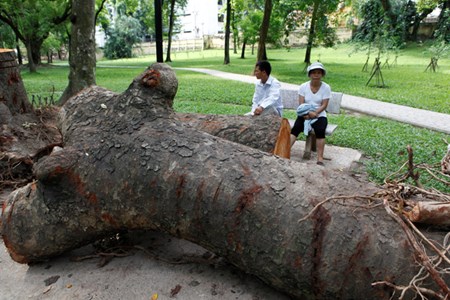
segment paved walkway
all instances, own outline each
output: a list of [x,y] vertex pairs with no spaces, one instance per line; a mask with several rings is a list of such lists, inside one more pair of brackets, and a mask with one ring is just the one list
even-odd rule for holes
[[[342,100],[341,106],[342,108],[374,116],[381,117],[433,130],[450,134],[450,114],[441,113],[393,104],[355,96],[344,94]],[[196,68],[176,68],[187,70],[196,71],[227,79],[240,81],[250,83],[255,83],[256,80],[254,76],[229,73],[215,70]],[[283,89],[296,90],[298,89],[298,85],[286,83],[281,83]]]

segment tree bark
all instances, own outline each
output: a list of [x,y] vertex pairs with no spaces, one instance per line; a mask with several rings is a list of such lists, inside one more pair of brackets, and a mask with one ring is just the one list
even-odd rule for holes
[[70,43],[69,66],[70,64],[69,83],[60,99],[60,104],[64,104],[68,99],[83,89],[96,83],[95,72],[96,65],[95,48],[95,0],[90,0],[88,1],[72,1],[72,10],[71,21],[72,25]]
[[28,99],[26,91],[21,78],[14,51],[9,49],[0,49],[0,190],[7,188],[21,186],[30,181],[32,177],[32,171],[33,161],[37,160],[50,145],[59,145],[61,142],[61,136],[57,130],[52,114],[42,110],[34,110]]
[[156,48],[156,61],[160,63],[164,62],[163,61],[163,39],[162,10],[162,0],[154,0],[155,18],[155,26]]
[[316,29],[316,25],[320,3],[320,1],[319,0],[315,0],[313,5],[313,9],[310,27],[308,37],[307,47],[306,50],[304,62],[308,65],[311,64],[311,54],[314,41],[316,37],[316,32],[315,34]]
[[[171,108],[178,84],[174,72],[165,64],[155,64],[134,80],[126,92],[118,95],[100,88],[89,88],[69,100],[62,109],[61,128],[65,142],[64,149],[40,160],[35,166],[36,181],[12,193],[2,209],[1,227],[4,242],[14,260],[24,263],[46,259],[121,230],[157,229],[196,243],[225,258],[237,267],[257,276],[270,285],[298,299],[391,299],[392,288],[372,286],[373,282],[384,281],[407,285],[420,269],[415,262],[415,256],[402,230],[380,205],[370,206],[366,200],[344,195],[370,195],[379,190],[372,185],[357,181],[346,173],[319,167],[306,170],[304,164],[287,160],[208,134],[181,122]],[[436,232],[434,238],[442,240],[447,232]]]
[[230,44],[230,31],[231,23],[230,25],[231,19],[231,0],[227,0],[226,18],[225,31],[224,51],[224,64],[229,64],[230,62],[230,50],[229,52]]
[[166,57],[165,62],[172,62],[171,57],[171,48],[173,31],[175,16],[175,0],[170,0],[170,8],[169,23],[168,42]]
[[266,45],[266,43],[268,32],[270,25],[270,21],[272,9],[272,0],[265,0],[264,12],[263,19],[261,26],[257,52],[257,61],[266,60],[267,60]]
[[[11,49],[0,49],[0,105],[4,104],[12,115],[32,112],[32,107],[28,100],[27,94],[20,75],[20,71],[17,62],[15,52]],[[0,119],[0,123],[6,121],[6,115]]]
[[241,54],[240,58],[243,59],[245,59],[245,51],[247,40],[248,39],[244,38],[241,50]]
[[244,145],[285,158],[290,158],[290,130],[291,128],[287,119],[279,117],[275,115],[259,116],[219,115],[180,114],[177,114],[177,118],[184,124],[218,137]]

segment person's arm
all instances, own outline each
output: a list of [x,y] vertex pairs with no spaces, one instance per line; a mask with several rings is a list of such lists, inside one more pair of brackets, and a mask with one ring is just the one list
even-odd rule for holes
[[[260,103],[257,109],[256,111],[255,109],[255,114],[260,114],[267,107],[273,105],[275,105],[280,97],[281,84],[276,80],[273,80],[270,86],[267,97],[264,98]],[[259,113],[256,112],[259,111]]]
[[316,111],[309,112],[309,117],[315,119],[313,118],[317,118],[319,114],[327,108],[329,101],[329,99],[323,99],[320,107],[315,110]]
[[299,95],[298,100],[300,106],[302,104],[305,103],[305,97],[301,95]]
[[254,113],[256,112],[254,111],[258,108],[259,104],[259,100],[258,84],[255,84],[255,89],[252,100],[252,105],[251,112]]

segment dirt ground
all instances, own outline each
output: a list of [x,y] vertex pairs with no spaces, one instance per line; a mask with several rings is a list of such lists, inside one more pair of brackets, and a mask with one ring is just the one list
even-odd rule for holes
[[115,250],[117,257],[108,262],[109,256],[95,256],[95,243],[42,263],[31,265],[18,264],[11,259],[0,239],[0,300],[33,299],[80,299],[85,300],[96,299],[100,300],[129,299],[141,300],[172,299],[186,299],[190,300],[213,299],[264,300],[286,300],[290,298],[266,285],[256,277],[242,272],[203,248],[186,241],[177,239],[165,234],[156,232],[141,232],[130,235],[127,241],[135,246],[124,251]]

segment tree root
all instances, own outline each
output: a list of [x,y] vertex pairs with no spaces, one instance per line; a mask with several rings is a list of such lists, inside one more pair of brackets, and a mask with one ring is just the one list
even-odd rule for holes
[[[424,164],[414,165],[412,147],[407,146],[408,160],[397,171],[386,178],[381,190],[370,196],[362,196],[358,195],[342,196],[328,198],[318,204],[306,215],[297,221],[301,223],[311,217],[315,211],[328,202],[345,205],[345,200],[353,199],[367,201],[365,208],[372,208],[383,204],[388,215],[394,219],[403,230],[415,254],[416,260],[420,268],[418,272],[407,285],[398,285],[388,281],[373,282],[371,286],[385,286],[393,289],[392,300],[398,290],[400,294],[398,299],[405,299],[407,292],[411,292],[416,295],[415,299],[450,299],[450,287],[443,278],[448,277],[450,273],[450,232],[446,235],[442,244],[430,240],[416,227],[411,213],[423,203],[422,207],[432,207],[425,211],[428,217],[423,219],[423,224],[434,226],[449,226],[446,220],[450,220],[450,216],[441,215],[443,211],[450,211],[450,195],[434,189],[427,190],[421,185],[419,171],[424,171],[431,175],[433,179],[450,186],[450,176],[439,171],[439,166],[432,166]],[[427,278],[431,278],[436,284],[436,290],[421,285]],[[436,213],[441,213],[436,219],[428,218],[430,214]],[[411,178],[415,186],[404,182]],[[402,175],[402,170],[407,167],[406,173]],[[438,220],[445,220],[441,225]],[[430,225],[427,221],[434,221]]]

